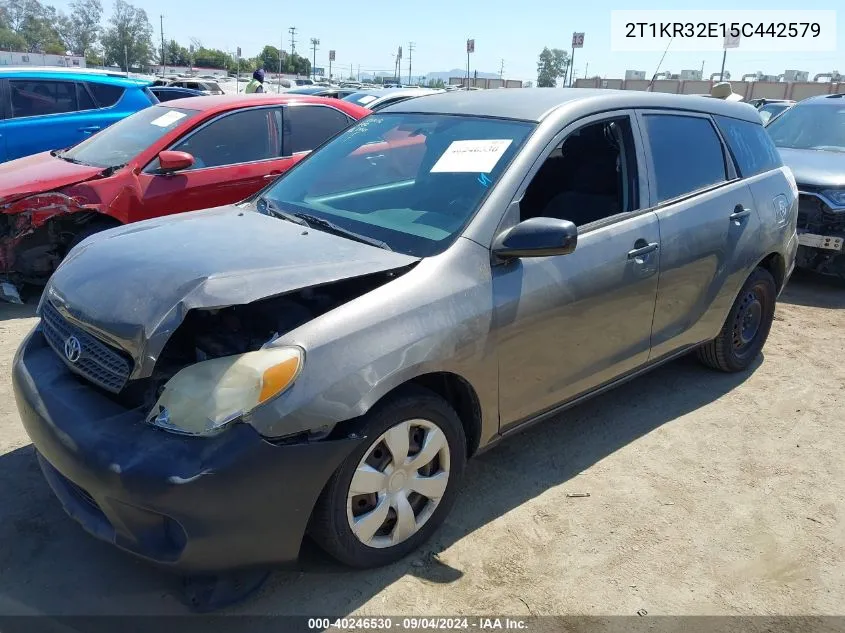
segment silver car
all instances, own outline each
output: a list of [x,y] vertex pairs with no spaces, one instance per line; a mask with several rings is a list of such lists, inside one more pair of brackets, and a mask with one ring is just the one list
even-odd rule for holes
[[335,137],[253,198],[243,204],[155,219],[95,234],[75,248],[54,274],[39,305],[40,323],[21,346],[13,365],[17,404],[47,480],[70,515],[92,534],[142,558],[187,573],[292,563],[306,532],[339,561],[361,568],[391,563],[418,547],[443,523],[455,500],[467,460],[519,430],[690,351],[712,368],[730,372],[747,370],[767,340],[778,296],[793,268],[796,250],[797,187],[752,107],[720,100],[633,91],[536,89],[443,93],[390,106]]

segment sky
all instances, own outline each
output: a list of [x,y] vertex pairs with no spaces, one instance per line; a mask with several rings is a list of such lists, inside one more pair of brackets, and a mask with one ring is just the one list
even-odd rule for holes
[[[155,31],[155,42],[160,42],[160,15],[164,16],[164,34],[186,46],[195,37],[205,46],[233,51],[240,45],[245,58],[257,55],[266,43],[279,46],[283,34],[285,49],[290,51],[289,27],[296,26],[296,52],[312,57],[310,38],[321,40],[316,53],[316,67],[328,67],[328,50],[337,51],[332,73],[339,66],[346,75],[350,68],[355,72],[392,71],[397,47],[403,46],[402,77],[408,76],[409,43],[413,41],[412,70],[414,77],[430,72],[466,67],[466,39],[476,39],[470,67],[481,72],[498,72],[503,62],[505,78],[536,80],[536,59],[543,47],[569,49],[573,31],[585,32],[584,48],[576,50],[574,62],[575,76],[623,77],[626,69],[644,70],[648,76],[655,72],[662,52],[612,53],[610,43],[611,10],[625,9],[674,9],[683,6],[675,0],[638,3],[601,0],[563,3],[559,0],[426,0],[422,2],[375,3],[323,0],[314,3],[247,0],[235,4],[230,0],[128,0],[146,11]],[[745,73],[781,74],[786,69],[807,70],[811,75],[836,70],[845,73],[845,3],[837,15],[837,48],[836,52],[802,53],[758,53],[737,49],[728,51],[726,68],[736,78]],[[756,9],[765,20],[766,12],[777,9],[837,9],[839,2],[811,0],[787,2],[783,0],[711,0],[687,8],[710,9]],[[660,71],[704,68],[704,76],[720,71],[722,52],[676,52],[668,51]],[[65,11],[72,0],[46,0]],[[112,0],[103,0],[106,19],[110,14]]]

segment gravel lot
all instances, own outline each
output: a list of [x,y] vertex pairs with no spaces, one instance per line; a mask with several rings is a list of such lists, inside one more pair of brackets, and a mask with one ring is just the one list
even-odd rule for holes
[[[677,361],[520,435],[470,463],[462,497],[445,526],[419,555],[378,571],[354,572],[337,566],[307,543],[299,571],[274,573],[256,598],[228,610],[232,613],[338,615],[481,614],[542,615],[561,614],[632,615],[642,608],[650,614],[842,614],[845,601],[845,429],[843,414],[845,377],[845,283],[796,274],[782,297],[768,344],[752,372],[729,376],[702,369],[692,358]],[[34,323],[32,306],[0,305],[0,614],[184,614],[176,580],[88,536],[63,512],[43,480],[18,417],[11,392],[9,372],[15,348]],[[579,491],[591,493],[587,498],[566,497]]]

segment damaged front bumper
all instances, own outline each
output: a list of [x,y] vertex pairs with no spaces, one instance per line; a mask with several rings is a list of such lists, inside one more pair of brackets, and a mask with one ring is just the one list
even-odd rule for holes
[[268,443],[248,424],[235,424],[225,432],[210,438],[188,437],[170,434],[143,423],[144,411],[128,410],[68,371],[36,327],[18,351],[13,368],[14,391],[23,424],[34,445],[46,479],[68,513],[91,534],[141,558],[182,573],[204,573],[259,566],[283,566],[295,562],[315,502],[331,474],[362,440],[357,438],[283,445]]
[[800,191],[798,222],[797,226],[799,246],[796,261],[797,267],[825,274],[836,275],[845,277],[845,209],[831,208],[825,199],[814,191]]

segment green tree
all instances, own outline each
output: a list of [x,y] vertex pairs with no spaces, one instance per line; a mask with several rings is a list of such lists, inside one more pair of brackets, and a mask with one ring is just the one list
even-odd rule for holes
[[187,48],[180,46],[176,41],[171,39],[165,46],[166,65],[175,66],[188,66],[190,62],[190,54]]
[[427,83],[428,87],[433,88],[441,89],[445,87],[445,83],[443,79],[432,79]]
[[126,66],[146,66],[153,57],[153,50],[152,39],[153,29],[144,10],[133,6],[122,0],[115,0],[113,13],[102,39],[107,64],[115,64],[124,70],[128,70]]
[[538,59],[537,70],[538,75],[537,82],[537,87],[555,87],[559,78],[565,77],[570,61],[568,53],[560,49],[550,49],[545,46]]
[[286,56],[284,71],[290,73],[305,76],[310,75],[311,69],[311,62],[306,58],[294,53],[295,54]]
[[0,30],[8,30],[22,38],[23,42],[19,38],[6,34],[4,38],[11,47],[28,52],[46,52],[65,53],[64,48],[56,28],[59,21],[59,15],[53,6],[43,6],[38,0],[0,0]]
[[279,60],[280,58],[279,49],[270,45],[266,45],[258,56],[259,64],[267,71],[278,71],[279,67]]
[[0,49],[14,51],[21,51],[27,49],[27,43],[24,37],[21,35],[8,28],[0,28]]
[[194,65],[205,68],[209,68],[222,69],[226,68],[227,62],[227,56],[225,52],[217,49],[210,49],[201,47],[194,52]]
[[100,25],[103,9],[100,0],[77,0],[70,4],[70,15],[60,15],[56,27],[65,49],[75,55],[85,56],[87,52],[98,40],[102,30]]

